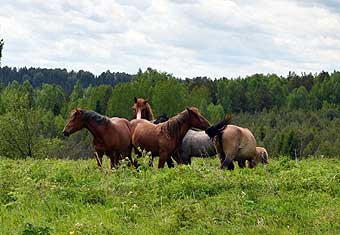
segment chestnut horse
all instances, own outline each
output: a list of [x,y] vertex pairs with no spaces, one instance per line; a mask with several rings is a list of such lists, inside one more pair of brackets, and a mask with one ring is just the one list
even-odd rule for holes
[[[158,117],[160,118],[154,119],[154,117],[153,112],[150,105],[148,101],[148,99],[146,99],[134,97],[134,104],[132,108],[134,111],[134,119],[144,119],[156,124],[163,121],[167,121],[169,119],[164,120],[163,116]],[[171,157],[166,160],[166,161],[169,168],[170,168],[174,167],[174,163]],[[152,166],[152,160],[150,163],[150,166]],[[135,152],[137,152],[139,154],[138,150],[135,150]],[[179,163],[178,160],[177,163]]]
[[132,108],[133,108],[134,112],[134,119],[145,119],[149,121],[152,121],[154,118],[154,116],[150,105],[149,104],[147,99],[140,98],[134,97],[134,104]]
[[165,162],[170,156],[176,152],[181,143],[183,138],[189,129],[193,127],[204,130],[210,126],[210,123],[199,113],[197,108],[192,107],[188,108],[166,122],[162,123],[156,125],[145,120],[141,119],[136,119],[131,121],[132,139],[132,143],[135,147],[139,147],[148,151],[151,151],[152,156],[160,156],[158,168],[163,168]]
[[98,166],[102,167],[102,158],[105,153],[110,159],[110,167],[116,166],[122,157],[128,157],[131,162],[131,151],[132,147],[131,140],[130,124],[129,121],[123,118],[109,118],[105,116],[99,114],[93,111],[81,109],[76,109],[71,111],[69,119],[63,131],[64,136],[68,136],[75,132],[85,128],[89,130],[93,136],[93,144],[96,151],[95,154]]

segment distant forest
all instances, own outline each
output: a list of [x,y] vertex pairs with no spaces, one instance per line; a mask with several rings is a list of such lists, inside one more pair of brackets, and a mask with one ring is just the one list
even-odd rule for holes
[[298,75],[293,72],[284,77],[273,74],[256,74],[242,78],[222,78],[213,80],[206,77],[198,77],[191,79],[178,79],[168,73],[149,68],[134,75],[107,71],[97,76],[85,71],[69,71],[65,69],[11,68],[5,66],[0,68],[0,125],[2,129],[0,136],[0,156],[12,158],[22,158],[31,157],[35,158],[54,157],[71,158],[92,157],[89,134],[85,131],[66,140],[62,138],[61,131],[66,122],[70,110],[79,107],[94,110],[104,115],[124,117],[132,120],[133,97],[148,98],[156,115],[166,114],[171,117],[189,106],[195,106],[213,123],[223,119],[225,114],[230,113],[234,116],[233,123],[250,129],[255,135],[259,146],[265,146],[273,157],[287,155],[294,159],[315,155],[340,156],[340,72],[321,72],[317,74],[304,74]]
[[76,81],[80,81],[81,87],[86,88],[90,86],[90,85],[94,86],[103,85],[109,85],[113,86],[119,83],[131,81],[132,76],[126,73],[111,73],[110,71],[104,72],[98,76],[86,71],[81,70],[77,72],[71,71],[69,72],[65,69],[55,69],[33,68],[11,68],[6,66],[1,68],[0,69],[0,81],[3,85],[7,85],[14,81],[21,83],[28,81],[34,88],[38,88],[45,84],[50,84],[59,85],[67,94],[71,93],[76,82]]

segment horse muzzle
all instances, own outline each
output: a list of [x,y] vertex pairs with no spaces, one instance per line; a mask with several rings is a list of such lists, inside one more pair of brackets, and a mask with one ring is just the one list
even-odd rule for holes
[[68,137],[70,136],[69,132],[65,131],[63,131],[63,136]]

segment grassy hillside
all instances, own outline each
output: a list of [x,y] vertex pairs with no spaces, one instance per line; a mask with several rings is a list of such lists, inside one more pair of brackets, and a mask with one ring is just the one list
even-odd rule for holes
[[65,160],[0,160],[0,234],[164,234],[340,234],[340,159],[321,159],[314,158],[298,161],[283,158],[279,160],[272,160],[268,166],[260,166],[253,170],[236,168],[233,172],[218,170],[218,159],[194,159],[193,165],[160,170],[145,167],[138,172],[123,165],[120,169],[108,173],[97,168],[94,160],[69,161]]

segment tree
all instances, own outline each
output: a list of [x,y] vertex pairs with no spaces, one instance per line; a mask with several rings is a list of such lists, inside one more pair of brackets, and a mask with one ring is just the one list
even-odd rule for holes
[[48,111],[52,111],[54,115],[59,115],[65,103],[65,94],[61,87],[57,85],[43,84],[42,88],[36,91],[36,105],[39,107],[44,109]]
[[299,109],[303,109],[305,110],[309,108],[309,104],[308,93],[305,87],[303,86],[300,87],[295,89],[294,89],[287,99],[287,103],[289,110]]
[[202,100],[206,100],[207,103],[211,103],[212,100],[211,99],[209,88],[203,85],[197,85],[195,86],[194,86],[190,93],[189,100],[189,105],[192,106],[199,107],[200,105]]
[[162,81],[157,82],[154,88],[153,97],[152,99],[153,103],[152,107],[156,114],[158,115],[162,114],[166,114],[171,117],[175,115],[184,110],[187,104],[187,100],[189,95],[185,84],[178,81],[174,79]]
[[208,119],[209,119],[211,123],[216,123],[222,120],[224,116],[225,115],[224,110],[222,105],[215,105],[211,103],[212,104],[209,104],[207,109],[208,113]]
[[27,82],[22,85],[16,83],[12,83],[11,86],[7,87],[1,95],[1,99],[5,101],[5,114],[0,116],[0,124],[1,128],[0,137],[0,155],[12,158],[18,158],[34,157],[36,150],[40,147],[39,143],[41,139],[41,132],[42,128],[40,120],[42,114],[41,109],[35,109],[33,105],[33,89],[30,84]]

